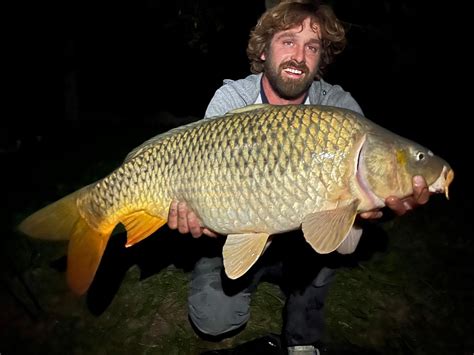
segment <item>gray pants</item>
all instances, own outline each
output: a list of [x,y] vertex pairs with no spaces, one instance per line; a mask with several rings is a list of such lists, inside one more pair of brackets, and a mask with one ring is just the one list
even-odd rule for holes
[[[240,280],[229,280],[223,272],[222,257],[204,257],[197,262],[193,271],[188,302],[189,316],[195,327],[201,332],[207,335],[218,336],[236,330],[246,324],[250,316],[250,307],[251,295],[261,278],[269,274],[282,275],[282,262],[268,265],[257,264]],[[303,287],[294,287],[290,285],[287,289],[287,300],[284,313],[284,328],[283,333],[288,346],[312,344],[320,340],[324,325],[322,311],[329,285],[335,273],[334,269],[321,267],[314,278]]]
[[198,330],[207,335],[217,336],[239,328],[247,322],[250,316],[249,308],[251,297],[251,289],[252,285],[243,288],[240,292],[234,293],[235,292],[225,293],[223,285],[223,277],[222,273],[223,269],[222,258],[218,257],[212,258],[202,258],[196,264],[192,274],[188,304],[190,318]]

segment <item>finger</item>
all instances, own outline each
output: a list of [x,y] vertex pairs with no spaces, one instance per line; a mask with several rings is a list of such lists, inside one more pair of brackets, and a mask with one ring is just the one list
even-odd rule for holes
[[388,208],[390,208],[396,215],[400,216],[406,213],[407,211],[407,206],[409,210],[411,207],[403,203],[402,200],[396,197],[392,196],[390,196],[385,201]]
[[180,233],[184,234],[189,232],[189,228],[187,220],[187,207],[186,203],[182,202],[178,202],[178,229]]
[[421,205],[427,203],[429,199],[430,195],[430,193],[427,184],[425,180],[422,176],[415,176],[413,179],[413,184],[414,198],[417,203]]
[[203,228],[202,231],[203,234],[209,237],[215,238],[218,237],[218,236],[219,235],[214,232],[206,228]]
[[413,197],[409,197],[402,200],[403,205],[405,209],[405,212],[407,212],[415,208],[418,204]]
[[367,211],[369,212],[364,212],[359,215],[361,218],[366,219],[375,219],[380,218],[383,216],[383,212],[381,211]]
[[168,218],[168,222],[167,223],[169,228],[175,230],[173,229],[177,229],[178,225],[178,202],[173,200],[170,206]]
[[195,238],[202,236],[203,232],[199,221],[194,212],[190,211],[187,214],[187,221],[190,233]]

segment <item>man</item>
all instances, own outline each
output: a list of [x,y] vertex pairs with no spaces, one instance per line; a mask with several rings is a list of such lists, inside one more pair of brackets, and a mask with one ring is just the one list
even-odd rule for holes
[[[276,105],[291,104],[316,104],[336,106],[362,113],[361,109],[351,95],[339,86],[326,83],[322,78],[323,71],[336,55],[342,51],[346,43],[345,32],[342,25],[328,6],[306,1],[284,1],[263,13],[251,35],[247,50],[253,74],[244,79],[233,81],[227,80],[223,86],[217,90],[206,111],[206,117],[222,115],[231,110],[257,103],[267,103]],[[192,274],[191,287],[189,298],[189,314],[192,322],[199,332],[212,336],[229,335],[243,327],[248,320],[251,295],[262,278],[270,276],[280,281],[287,296],[284,315],[283,343],[287,346],[289,354],[320,354],[316,346],[322,335],[323,325],[323,306],[330,282],[334,275],[334,269],[330,268],[330,256],[317,255],[300,236],[282,237],[275,238],[273,244],[258,263],[240,280],[230,281],[223,273],[222,256],[206,257],[198,261]],[[177,229],[182,233],[191,233],[193,237],[199,237],[203,234],[214,237],[215,233],[201,226],[198,217],[183,204],[175,200],[170,207],[168,224],[171,229]],[[400,215],[420,204],[428,202],[429,194],[424,178],[416,177],[414,181],[414,196],[402,201],[393,197],[387,198],[386,205]],[[382,215],[382,211],[372,211],[361,214],[361,218],[377,218]],[[270,340],[266,342],[270,348],[279,342]],[[249,345],[248,352],[258,352]]]

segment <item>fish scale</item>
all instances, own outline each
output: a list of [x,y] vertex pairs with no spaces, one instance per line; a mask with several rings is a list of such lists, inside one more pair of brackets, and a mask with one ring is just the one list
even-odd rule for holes
[[[322,145],[319,150],[323,151],[329,144],[331,150],[336,150],[332,140],[340,138],[332,125],[340,123],[331,115],[326,115],[320,122],[310,119],[312,111],[294,107],[283,107],[271,116],[255,112],[251,115],[237,113],[218,122],[211,121],[176,136],[169,136],[163,144],[173,149],[182,160],[169,171],[164,170],[162,180],[175,182],[169,195],[188,202],[199,214],[204,223],[215,230],[226,233],[241,225],[245,230],[253,227],[249,223],[250,219],[255,222],[253,229],[273,232],[282,228],[292,229],[303,214],[310,212],[307,208],[334,190],[334,165],[329,163],[325,164],[326,157],[319,156],[316,162],[322,164],[321,170],[314,169],[314,156],[304,153],[308,140],[312,140],[311,146]],[[262,212],[259,206],[262,201],[280,206],[266,216]],[[308,184],[315,186],[311,197],[305,190]],[[228,132],[235,132],[239,126],[242,133],[238,138]],[[308,181],[308,170],[312,168],[315,173],[309,174],[315,181]],[[205,143],[210,140],[215,141],[211,148]],[[204,198],[201,194],[209,194],[211,198]],[[347,144],[345,149],[350,150],[351,146]],[[195,169],[186,169],[190,164]],[[163,187],[163,183],[158,182],[157,186]],[[208,208],[210,202],[214,208]],[[300,162],[304,162],[302,170]]]

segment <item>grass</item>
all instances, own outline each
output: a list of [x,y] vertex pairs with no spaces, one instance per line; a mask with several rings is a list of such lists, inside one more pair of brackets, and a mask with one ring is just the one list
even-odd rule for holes
[[[106,129],[94,133],[81,128],[71,137],[45,137],[43,141],[1,156],[11,178],[4,193],[8,202],[8,213],[2,215],[0,354],[198,354],[205,350],[229,347],[271,332],[280,333],[284,298],[277,286],[266,283],[261,284],[252,299],[251,318],[246,328],[234,337],[218,343],[204,340],[197,336],[188,321],[186,304],[187,290],[192,261],[180,248],[193,249],[193,238],[172,234],[150,237],[135,248],[125,252],[116,245],[109,245],[99,272],[87,297],[75,297],[67,288],[64,276],[66,244],[31,240],[16,233],[13,227],[27,214],[75,189],[103,176],[119,164],[128,151],[150,136],[149,131],[137,130],[121,131]],[[433,197],[429,204],[408,215],[371,224],[355,254],[343,258],[343,264],[330,291],[326,307],[327,333],[325,339],[337,353],[364,354],[472,354],[474,350],[473,301],[473,280],[472,203],[459,189],[451,201],[447,202],[439,196]],[[178,261],[177,266],[169,266],[169,248],[174,248]]]

